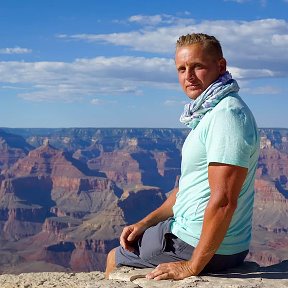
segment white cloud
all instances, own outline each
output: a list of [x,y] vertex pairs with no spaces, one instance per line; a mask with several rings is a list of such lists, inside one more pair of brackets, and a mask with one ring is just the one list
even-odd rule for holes
[[[235,2],[239,4],[245,4],[243,3],[251,2],[251,0],[223,0],[226,2]],[[267,5],[267,0],[259,0],[259,4],[263,7],[266,7]]]
[[[158,23],[158,21],[163,21],[163,15],[147,16],[137,15],[129,18],[145,25],[141,29],[128,32],[105,34],[86,34],[64,35],[57,36],[62,38],[80,41],[99,42],[103,44],[128,47],[133,50],[160,54],[172,56],[175,48],[175,43],[179,36],[187,33],[200,32],[206,33],[214,35],[221,41],[225,55],[229,64],[240,68],[255,69],[268,69],[272,71],[274,75],[287,75],[288,59],[287,46],[288,48],[288,21],[277,19],[265,19],[250,21],[221,20],[196,22],[192,19],[182,18],[165,17],[171,20],[171,24],[168,24],[151,29],[144,24],[147,23]],[[176,25],[175,18],[178,21]]]
[[147,25],[156,25],[162,22],[163,20],[161,15],[148,16],[142,15],[133,15],[135,16],[131,16],[128,20],[130,22],[134,22]]
[[[225,55],[228,61],[229,70],[235,78],[241,81],[248,81],[252,79],[261,78],[288,77],[288,71],[288,21],[276,19],[266,19],[251,21],[228,21],[224,20],[196,22],[192,19],[182,18],[166,15],[158,15],[150,16],[136,15],[130,17],[129,21],[141,25],[145,25],[141,29],[123,33],[99,34],[58,35],[59,38],[81,41],[100,42],[110,45],[127,46],[134,50],[163,54],[166,57],[153,57],[149,58],[128,56],[112,57],[97,57],[89,59],[77,59],[72,62],[0,62],[1,84],[5,86],[13,86],[18,87],[20,97],[35,101],[77,101],[85,98],[92,99],[100,99],[98,95],[143,95],[145,88],[153,89],[157,88],[179,91],[173,57],[175,42],[180,35],[195,32],[201,32],[214,35],[221,41]],[[94,100],[94,105],[98,105],[98,100]],[[164,105],[169,105],[171,99]],[[21,87],[27,89],[20,91]],[[151,25],[156,25],[152,30]]]
[[166,100],[165,102],[164,100],[164,105],[167,106],[180,106],[178,105],[182,106],[186,104],[186,103],[190,101],[186,101],[172,100]]
[[138,95],[142,95],[143,87],[153,86],[172,87],[171,83],[176,83],[176,78],[174,65],[172,59],[162,58],[126,57],[98,57],[90,59],[76,59],[73,63],[57,62],[18,62],[14,61],[6,62],[0,62],[1,84],[5,87],[18,87],[18,90],[25,88],[23,92],[19,91],[19,96],[27,100],[40,101],[77,101],[89,96],[91,98],[97,95],[125,95],[129,94]]
[[110,101],[97,98],[95,98],[93,99],[89,102],[93,105],[97,105],[95,106],[100,105],[110,104],[108,105],[112,104],[116,104],[118,102],[114,100],[115,101],[108,100]]
[[271,78],[278,75],[274,72],[272,70],[266,69],[243,69],[235,67],[228,67],[229,72],[230,71],[234,78],[239,79],[247,79],[266,78]]
[[[113,95],[136,95],[141,96],[146,88],[155,89],[180,90],[177,80],[174,59],[156,57],[152,58],[121,56],[123,57],[98,57],[90,59],[77,59],[73,62],[69,63],[61,62],[0,62],[1,85],[5,87],[14,87],[18,89],[19,97],[32,101],[67,101],[65,102],[78,101],[84,99],[98,99],[98,96]],[[229,70],[236,79],[249,79],[275,76],[275,72],[268,69],[246,69],[235,67],[229,67]],[[99,102],[95,102],[91,104],[99,104]],[[168,101],[165,105],[169,105]]]
[[103,100],[95,98],[91,100],[90,103],[94,105],[101,105],[103,102]]
[[13,47],[15,48],[0,48],[0,54],[27,54],[32,52],[32,50],[30,49],[18,47]]
[[30,88],[24,87],[23,87],[15,85],[16,86],[10,85],[2,85],[1,87],[0,85],[1,89],[6,90],[26,90]]
[[239,4],[245,3],[250,1],[252,0],[223,0],[226,2],[232,2],[241,3]]
[[[150,15],[152,16],[146,15],[134,15],[128,18],[128,21],[133,23],[137,23],[141,25],[148,26],[155,26],[167,24],[170,25],[185,25],[192,24],[196,21],[190,18],[181,18],[166,14],[158,14],[156,15]],[[184,15],[188,16],[187,12],[188,11],[184,12]]]
[[272,37],[272,43],[274,46],[283,47],[287,48],[288,40],[288,34],[284,34],[280,35],[278,34],[274,34]]
[[242,94],[259,95],[276,95],[282,93],[284,93],[283,89],[279,88],[280,87],[268,86],[261,86],[257,87],[252,87],[254,88],[245,87],[242,89],[240,90],[244,93]]

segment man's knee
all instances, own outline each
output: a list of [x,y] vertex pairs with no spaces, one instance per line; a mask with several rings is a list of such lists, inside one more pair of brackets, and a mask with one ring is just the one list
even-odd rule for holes
[[108,253],[107,258],[107,266],[109,261],[109,264],[114,264],[114,266],[116,265],[116,261],[115,256],[116,252],[116,248],[114,248]]
[[115,255],[116,255],[115,251],[116,253],[116,248],[113,249],[108,253],[107,258],[106,265],[105,278],[108,279],[109,279],[109,275],[116,267],[116,260]]

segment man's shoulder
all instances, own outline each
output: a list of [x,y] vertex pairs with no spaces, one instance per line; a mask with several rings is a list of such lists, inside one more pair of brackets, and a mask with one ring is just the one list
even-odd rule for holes
[[216,118],[224,120],[228,120],[230,118],[237,118],[245,122],[251,122],[255,123],[255,120],[253,114],[250,109],[247,105],[238,94],[228,96],[221,100],[211,112],[210,118]]
[[245,102],[243,100],[237,93],[234,93],[230,95],[221,100],[216,106],[214,110],[214,112],[220,111],[241,110],[246,110],[250,112],[251,112],[249,108]]
[[228,96],[221,100],[215,107],[207,116],[205,120],[202,124],[202,132],[206,135],[210,133],[216,129],[217,133],[221,133],[229,135],[247,133],[253,135],[257,138],[257,132],[258,130],[256,122],[252,112],[242,99],[237,95]]

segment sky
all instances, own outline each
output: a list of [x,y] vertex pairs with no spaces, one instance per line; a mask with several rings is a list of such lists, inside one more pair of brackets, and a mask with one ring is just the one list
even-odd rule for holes
[[253,112],[259,128],[288,128],[288,0],[158,0],[0,0],[0,127],[23,128],[29,127],[50,128],[67,127],[126,127],[185,128],[179,121],[184,105],[190,101],[179,86],[174,62],[175,42],[182,35],[195,32],[205,33],[216,36],[221,43],[229,70],[240,86],[239,94]]

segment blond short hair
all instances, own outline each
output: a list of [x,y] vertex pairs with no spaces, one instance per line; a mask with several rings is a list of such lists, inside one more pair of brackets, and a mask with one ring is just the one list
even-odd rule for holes
[[191,33],[193,34],[189,34],[180,36],[176,43],[176,49],[182,47],[191,45],[195,44],[199,44],[209,53],[213,53],[216,57],[220,59],[223,58],[223,54],[221,45],[219,41],[213,36],[201,33]]

